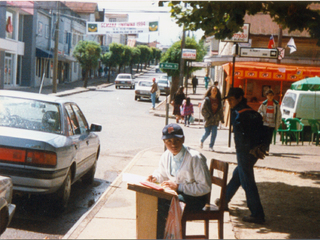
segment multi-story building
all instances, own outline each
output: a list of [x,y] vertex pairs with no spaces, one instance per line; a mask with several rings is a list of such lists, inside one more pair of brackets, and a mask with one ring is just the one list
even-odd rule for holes
[[[127,44],[127,35],[125,34],[108,34],[107,37],[106,41],[106,45],[108,46],[113,42],[125,45]],[[121,14],[105,13],[105,21],[108,22],[127,22],[128,20],[128,14]]]

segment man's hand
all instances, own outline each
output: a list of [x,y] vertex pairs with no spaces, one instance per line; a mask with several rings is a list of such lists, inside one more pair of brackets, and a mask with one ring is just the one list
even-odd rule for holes
[[262,144],[259,145],[249,151],[249,153],[256,157],[256,158],[260,159],[264,159],[266,155],[270,155],[266,152],[266,147],[267,149],[266,145]]
[[147,181],[154,182],[156,182],[157,179],[151,175],[150,175],[147,177]]
[[163,187],[166,187],[171,189],[175,191],[179,190],[178,189],[178,184],[175,183],[171,181],[165,181],[161,183],[162,188]]

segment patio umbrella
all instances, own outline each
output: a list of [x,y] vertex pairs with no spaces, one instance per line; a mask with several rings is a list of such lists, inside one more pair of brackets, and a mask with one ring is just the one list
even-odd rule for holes
[[299,90],[301,90],[320,91],[320,77],[313,77],[311,78],[306,78],[296,82],[292,83],[290,89]]

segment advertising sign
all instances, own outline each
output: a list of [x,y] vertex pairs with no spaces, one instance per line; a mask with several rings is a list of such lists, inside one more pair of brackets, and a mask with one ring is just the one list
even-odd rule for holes
[[132,34],[147,33],[151,32],[158,31],[158,22],[156,21],[151,22],[145,21],[140,21],[138,22],[87,22],[87,34]]
[[196,58],[196,49],[182,49],[182,58],[185,59],[195,60]]
[[245,23],[242,28],[242,31],[240,31],[234,34],[231,39],[227,38],[222,41],[229,42],[239,42],[237,43],[243,42],[247,42],[249,41],[250,25],[251,24]]

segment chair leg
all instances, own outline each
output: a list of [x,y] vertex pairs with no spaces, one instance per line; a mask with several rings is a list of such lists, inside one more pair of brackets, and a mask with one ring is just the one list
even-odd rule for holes
[[209,220],[203,220],[205,221],[204,225],[205,237],[207,239],[209,239]]
[[186,220],[185,219],[181,219],[181,225],[182,235],[182,239],[185,239],[186,237]]
[[218,237],[219,239],[223,239],[223,225],[224,221],[223,218],[219,220],[218,221]]

